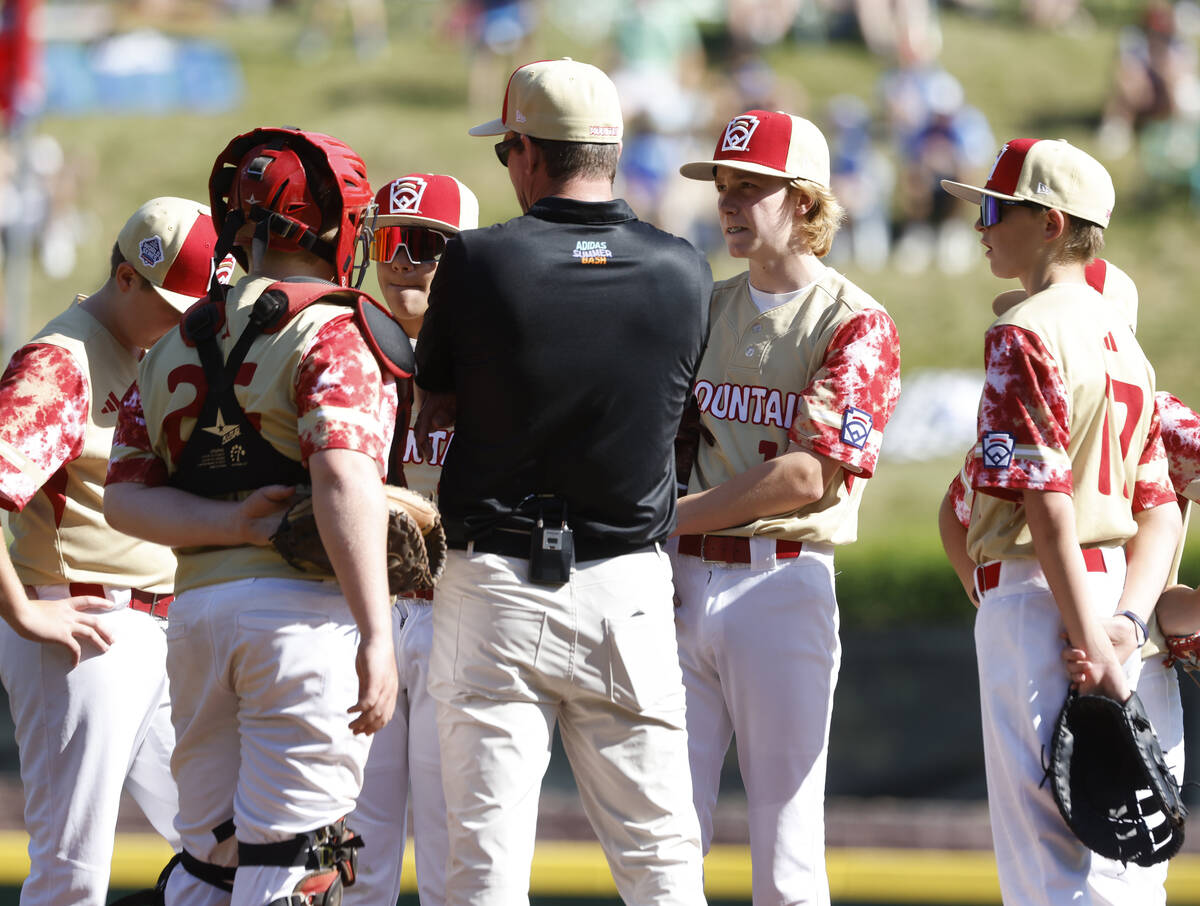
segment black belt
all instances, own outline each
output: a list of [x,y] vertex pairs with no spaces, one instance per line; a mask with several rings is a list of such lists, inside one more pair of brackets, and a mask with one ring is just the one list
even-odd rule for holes
[[[527,532],[499,529],[474,541],[473,552],[478,553],[489,553],[525,559],[530,559],[531,535]],[[576,535],[574,541],[576,562],[610,558],[649,549],[653,544],[612,539],[582,538]],[[447,545],[450,549],[466,550],[470,542],[463,540],[448,540]]]

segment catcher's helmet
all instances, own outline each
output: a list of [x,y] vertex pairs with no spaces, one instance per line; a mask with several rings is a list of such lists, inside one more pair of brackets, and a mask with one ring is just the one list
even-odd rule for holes
[[[257,234],[278,250],[291,251],[305,248],[333,265],[339,285],[350,285],[357,243],[364,238],[364,227],[373,197],[363,161],[348,145],[328,135],[291,128],[260,128],[234,138],[216,160],[208,185],[214,224],[227,251],[242,224],[257,223]],[[364,256],[358,282],[366,265]],[[244,259],[244,250],[233,250]]]

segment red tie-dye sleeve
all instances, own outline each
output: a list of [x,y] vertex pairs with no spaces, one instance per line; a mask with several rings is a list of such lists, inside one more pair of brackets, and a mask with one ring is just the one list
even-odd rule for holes
[[866,309],[844,322],[831,340],[821,367],[800,396],[796,417],[789,431],[789,439],[799,446],[842,463],[849,470],[868,478],[872,476],[878,457],[884,429],[894,409],[900,393],[900,367],[898,335],[893,320],[882,309]]
[[160,486],[167,483],[168,473],[166,464],[154,453],[147,429],[138,385],[133,383],[121,402],[105,484],[109,485],[126,482],[139,483],[149,486]]
[[329,449],[351,449],[371,456],[384,474],[397,412],[397,393],[394,380],[384,375],[349,314],[333,319],[322,327],[303,357],[295,379],[298,427],[302,460],[306,463],[314,452]]
[[1165,446],[1171,483],[1178,496],[1200,502],[1200,416],[1173,395],[1165,391],[1159,391],[1155,398],[1163,442]]
[[15,354],[0,380],[0,507],[12,511],[22,510],[49,479],[65,464],[82,454],[90,404],[89,386],[82,369],[70,353],[58,346],[33,343],[25,346]]
[[972,488],[1010,500],[1019,500],[1025,490],[1073,492],[1071,463],[1068,455],[1069,429],[1069,396],[1055,360],[1035,333],[1012,325],[999,325],[989,330],[985,340],[985,381],[978,417],[978,438],[968,474]]

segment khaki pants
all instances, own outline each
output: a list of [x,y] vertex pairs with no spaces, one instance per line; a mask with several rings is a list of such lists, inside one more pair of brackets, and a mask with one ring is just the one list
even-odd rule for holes
[[703,904],[699,826],[692,803],[684,718],[684,694],[675,638],[669,561],[660,550],[651,550],[577,565],[568,584],[553,588],[527,583],[525,559],[452,551],[434,600],[434,644],[429,687],[438,704],[438,720],[450,842],[446,895],[448,904],[527,904],[540,784],[549,760],[553,728],[557,722],[589,818],[603,847],[622,899],[635,904]]

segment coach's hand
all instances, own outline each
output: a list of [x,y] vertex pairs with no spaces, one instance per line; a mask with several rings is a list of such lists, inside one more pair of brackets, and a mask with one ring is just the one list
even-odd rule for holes
[[434,452],[430,438],[431,431],[451,428],[456,422],[457,396],[453,393],[425,393],[423,403],[414,426],[414,431],[418,447],[427,463],[434,461]]
[[393,638],[390,631],[369,638],[365,637],[360,641],[356,657],[356,669],[359,681],[358,702],[347,711],[358,715],[348,724],[355,734],[372,734],[383,728],[393,716],[398,690],[398,675]]

